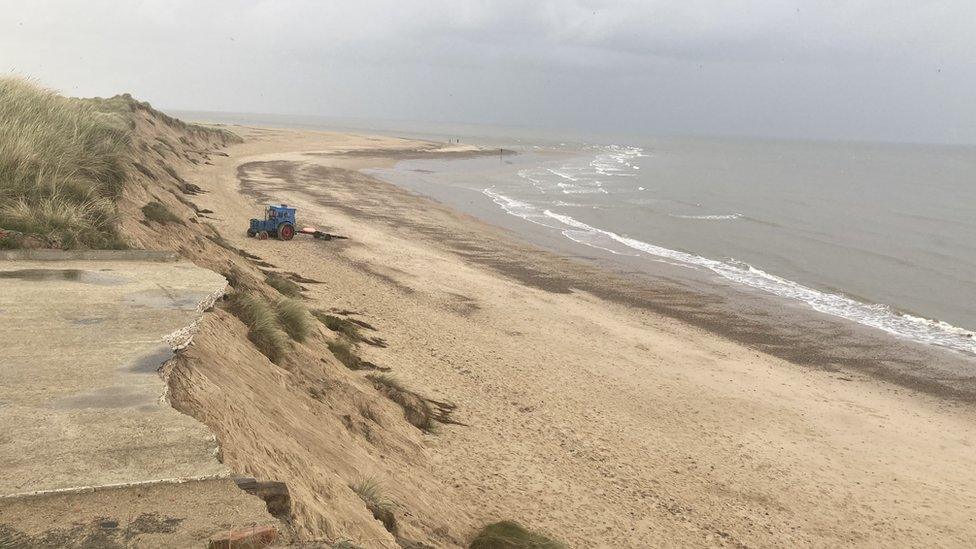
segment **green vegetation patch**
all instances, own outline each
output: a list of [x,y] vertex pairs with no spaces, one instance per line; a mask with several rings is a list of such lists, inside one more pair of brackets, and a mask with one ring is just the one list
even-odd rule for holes
[[69,248],[120,248],[122,243],[117,231],[117,214],[115,202],[120,195],[125,178],[132,121],[126,114],[99,101],[66,98],[23,79],[7,77],[0,79],[0,227],[39,236],[54,246]]
[[460,425],[466,425],[454,419],[452,415],[458,407],[453,403],[435,400],[424,397],[402,385],[397,379],[390,375],[379,373],[373,373],[366,376],[376,390],[401,407],[408,422],[426,432],[431,433],[435,431],[436,423]]
[[361,335],[359,331],[359,326],[353,322],[335,315],[329,314],[321,310],[312,310],[312,314],[330,330],[338,333],[353,341],[358,341],[362,339]]
[[268,273],[265,280],[267,284],[271,286],[284,296],[294,298],[301,296],[302,287],[296,283],[276,273]]
[[470,549],[564,549],[565,545],[540,534],[528,530],[515,521],[500,521],[486,526],[478,533],[470,545]]
[[239,292],[231,295],[228,302],[230,311],[248,326],[248,339],[266,356],[273,362],[277,363],[289,351],[289,344],[288,335],[279,327],[275,311],[270,303],[263,298],[256,294]]
[[275,313],[279,326],[293,339],[300,342],[305,341],[312,329],[311,320],[308,312],[303,304],[297,300],[288,298],[281,298],[275,302],[274,307]]
[[170,223],[183,224],[182,220],[168,209],[166,206],[159,202],[154,201],[148,203],[144,206],[141,209],[144,215],[147,220],[157,222],[163,224]]
[[[125,93],[109,98],[94,98],[85,100],[97,104],[101,110],[119,113],[127,113],[141,110],[147,112],[154,118],[161,120],[165,125],[190,134],[203,136],[219,140],[224,144],[244,142],[242,138],[231,131],[221,128],[185,122],[155,109],[147,101],[138,101],[129,94]],[[185,138],[181,137],[181,142],[186,143]],[[150,117],[150,124],[155,124]]]
[[360,498],[371,512],[375,519],[379,520],[389,532],[396,534],[397,530],[396,520],[393,512],[394,504],[384,497],[382,487],[375,478],[370,477],[362,480],[350,486],[350,487]]
[[[187,124],[153,109],[148,103],[138,102],[127,94],[106,98],[81,99],[64,97],[22,78],[0,76],[0,228],[18,232],[30,237],[14,239],[2,245],[16,248],[23,242],[63,248],[124,248],[124,240],[119,233],[117,203],[126,179],[127,168],[131,165],[151,179],[156,178],[146,167],[132,163],[132,132],[136,126],[135,111],[147,111],[150,123],[157,119],[174,128],[224,143],[241,142],[240,137],[224,129]],[[173,150],[172,144],[163,139],[161,144]]]
[[422,430],[430,432],[434,427],[435,411],[428,401],[414,392],[405,388],[398,380],[387,374],[369,374],[367,377],[378,391],[401,407],[408,422]]
[[361,328],[368,325],[370,330],[372,327],[365,323],[340,317],[321,310],[312,310],[311,313],[330,330],[339,334],[352,342],[363,342],[373,346],[382,347],[388,346],[384,339],[377,337],[367,337],[362,334]]
[[327,343],[328,348],[339,361],[348,368],[354,370],[373,369],[359,357],[354,348],[348,341],[337,340],[339,341],[331,341]]
[[14,235],[4,233],[6,234],[0,234],[0,250],[16,249],[21,247],[19,237]]

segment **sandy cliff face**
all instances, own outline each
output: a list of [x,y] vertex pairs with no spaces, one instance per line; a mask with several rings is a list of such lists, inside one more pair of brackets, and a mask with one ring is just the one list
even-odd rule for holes
[[[424,539],[424,530],[436,528],[437,514],[445,511],[422,500],[433,484],[413,471],[423,471],[425,455],[421,432],[403,421],[403,412],[391,402],[377,397],[369,387],[362,387],[347,369],[316,348],[325,340],[321,336],[295,350],[284,366],[277,366],[253,349],[240,322],[226,311],[216,311],[205,320],[192,346],[173,363],[169,372],[173,406],[211,426],[220,441],[224,463],[247,476],[285,481],[294,500],[290,520],[302,539],[393,540],[381,523],[364,514],[363,502],[348,486],[369,477],[389,487],[388,496],[417,517],[419,524],[398,520],[397,534],[403,538]],[[453,540],[438,539],[437,546]]]
[[[426,446],[430,437],[406,420],[402,409],[383,395],[359,372],[353,372],[339,362],[327,346],[338,336],[314,320],[312,334],[302,343],[291,341],[286,355],[274,364],[248,338],[248,328],[220,303],[202,319],[192,343],[164,368],[172,406],[206,424],[216,434],[221,458],[236,474],[287,483],[291,497],[291,510],[279,516],[295,541],[328,541],[349,540],[366,547],[460,546],[472,525],[471,520],[438,496],[441,486],[428,471]],[[210,212],[195,205],[193,196],[205,190],[180,176],[193,166],[207,163],[233,140],[225,133],[211,133],[192,129],[142,105],[134,110],[135,124],[131,175],[119,207],[123,235],[134,248],[175,250],[197,264],[227,276],[231,291],[247,291],[271,301],[282,297],[265,282],[266,272],[275,267],[228,244],[208,221]],[[381,523],[351,486],[370,481],[380,486],[393,518]],[[175,220],[148,220],[142,207],[156,202],[175,215]]]

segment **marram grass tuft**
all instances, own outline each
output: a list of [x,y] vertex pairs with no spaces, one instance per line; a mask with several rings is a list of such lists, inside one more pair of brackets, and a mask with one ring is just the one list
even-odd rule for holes
[[125,113],[108,109],[110,102],[67,98],[20,78],[0,78],[0,228],[38,235],[61,247],[115,248],[122,245],[116,230],[116,214],[115,202],[120,195],[125,178],[126,159],[129,153],[130,125]]

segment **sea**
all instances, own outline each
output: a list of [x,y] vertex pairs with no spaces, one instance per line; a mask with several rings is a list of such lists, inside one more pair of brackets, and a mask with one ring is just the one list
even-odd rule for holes
[[368,170],[371,174],[462,210],[525,235],[548,234],[561,250],[574,248],[653,273],[663,264],[753,291],[770,294],[819,312],[880,330],[902,338],[976,356],[976,146],[814,141],[729,137],[612,136],[473,125],[249,115],[245,123],[368,132],[478,145],[499,153],[454,159],[407,159],[390,168]]

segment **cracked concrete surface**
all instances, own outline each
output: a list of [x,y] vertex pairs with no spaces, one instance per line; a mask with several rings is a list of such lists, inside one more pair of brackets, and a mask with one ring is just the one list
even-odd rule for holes
[[184,261],[128,261],[124,252],[101,260],[76,259],[21,261],[0,261],[0,464],[0,496],[181,478],[200,478],[227,475],[228,471],[216,458],[217,445],[211,432],[202,424],[172,408],[163,397],[165,385],[156,368],[171,357],[176,333],[186,340],[185,327],[193,325],[207,305],[223,291],[226,283],[222,276]]

